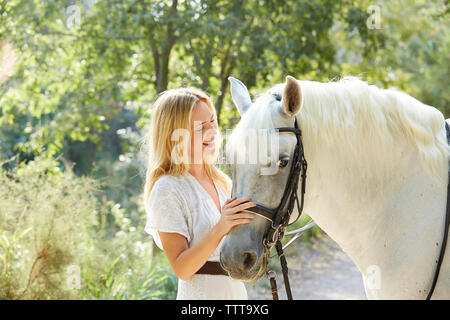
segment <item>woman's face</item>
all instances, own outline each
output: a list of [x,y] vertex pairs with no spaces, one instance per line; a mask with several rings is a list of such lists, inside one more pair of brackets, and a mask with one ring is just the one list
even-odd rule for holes
[[217,136],[217,125],[213,114],[206,103],[200,100],[193,109],[192,113],[191,126],[190,160],[192,164],[201,164],[205,161],[213,161],[217,144],[216,138]]

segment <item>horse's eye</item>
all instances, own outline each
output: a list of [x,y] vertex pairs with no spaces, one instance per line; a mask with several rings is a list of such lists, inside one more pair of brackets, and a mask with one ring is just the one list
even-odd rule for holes
[[281,159],[277,162],[277,164],[279,168],[283,168],[286,167],[289,161],[289,159],[283,159],[285,158]]

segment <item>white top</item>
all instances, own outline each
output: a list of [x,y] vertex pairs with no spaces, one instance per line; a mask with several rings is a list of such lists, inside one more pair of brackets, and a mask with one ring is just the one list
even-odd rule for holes
[[[168,175],[160,177],[156,182],[153,187],[145,207],[147,214],[147,222],[144,230],[152,236],[157,246],[162,249],[161,242],[157,231],[176,233],[185,236],[190,246],[200,240],[220,219],[220,214],[212,198],[197,180],[189,172],[181,176],[172,176]],[[177,299],[247,299],[247,294],[244,284],[227,276],[219,275],[204,275],[196,274],[186,281],[179,278]],[[221,208],[229,197],[225,189],[219,183],[213,182],[218,193]],[[219,245],[207,261],[219,261],[220,248],[224,238]]]

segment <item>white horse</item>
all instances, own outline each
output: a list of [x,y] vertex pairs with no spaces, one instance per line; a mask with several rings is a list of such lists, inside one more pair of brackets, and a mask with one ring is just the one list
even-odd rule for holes
[[[304,211],[347,253],[362,273],[366,294],[369,299],[425,299],[430,289],[442,243],[446,207],[449,153],[443,114],[435,108],[426,105],[406,94],[393,89],[383,90],[355,78],[345,78],[337,82],[323,83],[308,81],[298,81],[288,75],[286,82],[275,86],[253,102],[244,84],[236,79],[230,77],[232,98],[242,118],[227,142],[227,152],[244,154],[250,152],[242,138],[248,129],[271,129],[279,127],[292,127],[295,116],[301,129],[305,155],[308,165]],[[234,228],[222,244],[221,263],[231,276],[246,281],[256,281],[262,274],[262,238],[269,225],[267,220],[258,216],[249,224]],[[290,166],[280,169],[273,175],[261,175],[261,169],[275,164],[267,162],[255,164],[232,163],[234,196],[249,196],[255,202],[270,208],[276,207],[282,197]],[[450,255],[448,251],[441,267],[439,278],[432,299],[450,299]],[[296,140],[293,134],[279,133],[279,159],[291,159]]]

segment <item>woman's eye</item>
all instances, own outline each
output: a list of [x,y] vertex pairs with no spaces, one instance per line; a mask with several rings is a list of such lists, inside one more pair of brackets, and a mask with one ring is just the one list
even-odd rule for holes
[[286,167],[289,161],[288,159],[282,159],[278,160],[277,164],[279,168],[283,168]]

